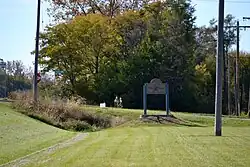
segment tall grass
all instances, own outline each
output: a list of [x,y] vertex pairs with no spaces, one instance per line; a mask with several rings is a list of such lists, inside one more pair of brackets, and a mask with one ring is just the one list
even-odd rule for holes
[[99,113],[88,112],[88,111],[81,108],[79,106],[74,100],[57,100],[55,101],[48,98],[40,98],[38,102],[35,104],[32,99],[32,94],[29,92],[12,92],[9,97],[13,100],[12,107],[18,111],[31,117],[39,120],[54,126],[64,129],[78,131],[94,131],[106,128],[115,126],[124,122],[122,118],[112,116]]

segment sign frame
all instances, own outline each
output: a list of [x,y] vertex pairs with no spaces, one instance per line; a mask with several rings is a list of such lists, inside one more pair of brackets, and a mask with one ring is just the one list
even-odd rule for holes
[[143,102],[144,116],[148,115],[147,114],[147,95],[156,95],[158,94],[165,95],[166,115],[169,116],[169,86],[167,82],[166,83],[162,83],[161,79],[155,78],[151,80],[150,83],[145,83],[143,86]]

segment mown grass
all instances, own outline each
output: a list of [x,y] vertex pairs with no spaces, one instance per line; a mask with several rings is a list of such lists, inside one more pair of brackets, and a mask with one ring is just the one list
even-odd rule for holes
[[[95,113],[100,113],[104,115],[116,116],[126,118],[129,122],[125,125],[134,126],[132,125],[142,124],[140,123],[142,122],[138,121],[141,114],[142,115],[143,114],[143,110],[136,109],[132,109],[112,108],[100,108],[96,106],[88,106],[86,105],[81,108],[85,110]],[[186,125],[209,126],[213,126],[214,124],[214,116],[211,114],[196,114],[188,113],[174,112],[170,112],[173,116],[186,122]],[[223,116],[222,119],[223,126],[230,126],[235,127],[235,126],[239,127],[250,126],[250,120],[233,117],[233,118],[227,116]],[[148,114],[155,115],[159,114],[157,115],[165,114],[165,111],[160,111],[150,110],[149,109]]]
[[47,147],[52,145],[70,138],[75,135],[75,133],[62,130],[45,124],[21,114],[13,111],[8,104],[0,104],[0,165],[8,162],[36,151]]
[[[215,167],[234,166],[250,166],[250,160],[248,156],[250,153],[250,121],[233,118],[223,117],[223,137],[214,137],[214,118],[210,115],[205,115],[171,112],[174,116],[188,123],[186,125],[168,124],[163,124],[156,122],[145,123],[139,119],[140,115],[144,112],[141,110],[134,110],[115,108],[101,108],[94,106],[82,106],[74,110],[68,108],[61,110],[60,107],[52,110],[47,110],[51,108],[45,105],[46,113],[49,111],[56,113],[61,116],[60,112],[65,113],[76,111],[72,118],[77,118],[80,112],[87,112],[91,116],[87,118],[95,119],[97,114],[97,120],[102,117],[113,118],[118,118],[124,121],[122,125],[108,127],[108,129],[96,132],[91,132],[85,139],[67,147],[56,150],[53,152],[40,153],[29,157],[26,166],[64,166],[109,167],[116,166],[123,167],[132,166],[145,167],[149,166],[184,167],[203,167],[211,166]],[[0,131],[1,135],[0,142],[1,146],[0,159],[0,164],[28,154],[46,146],[56,143],[74,134],[45,125],[11,110],[5,105],[1,105],[0,116],[1,124]],[[162,114],[165,112],[159,111],[149,111],[149,114]],[[188,127],[189,124],[200,125],[204,127]],[[48,120],[54,121],[51,118],[57,118],[52,115]],[[41,114],[41,110],[33,112]],[[42,114],[41,119],[46,119]],[[9,115],[4,117],[5,113]],[[32,113],[31,109],[28,113]],[[12,163],[10,166],[16,165]]]
[[[140,117],[143,113],[143,110],[136,110],[116,108],[101,108],[97,106],[83,106],[78,104],[73,101],[64,102],[60,100],[56,102],[52,102],[51,100],[41,98],[38,104],[34,105],[31,94],[26,92],[13,92],[11,97],[13,101],[12,105],[17,111],[46,123],[63,129],[77,131],[95,131],[118,126],[127,127],[134,127],[139,126],[143,124],[150,125],[156,125],[160,124],[166,126],[166,125],[185,126],[212,126],[214,123],[214,117],[211,115],[190,114],[186,113],[171,112],[172,117],[169,117],[169,119],[162,119],[152,117],[145,119],[140,119]],[[230,118],[230,122],[228,117],[223,117],[223,126],[250,126],[250,121],[244,121],[237,118]],[[167,114],[163,111],[157,111],[149,110],[148,113],[150,115],[164,115]]]
[[249,157],[250,151],[250,127],[227,127],[223,128],[223,137],[217,137],[213,136],[213,127],[184,127],[156,126],[152,127],[142,126],[134,128],[125,127],[121,128],[114,128],[103,131],[90,133],[86,139],[66,148],[60,149],[53,153],[44,155],[38,155],[30,158],[30,163],[25,166],[40,167],[44,166],[49,167],[59,166],[82,167],[128,167],[130,166],[139,167],[209,167],[207,166],[216,167],[245,167],[250,166],[250,161]]
[[[184,113],[174,112],[173,115],[184,120],[199,124],[205,125],[208,126],[214,126],[214,121],[215,119],[213,115],[198,114]],[[245,119],[233,117],[223,116],[222,119],[222,125],[224,126],[239,127],[250,126],[250,121],[249,119]]]

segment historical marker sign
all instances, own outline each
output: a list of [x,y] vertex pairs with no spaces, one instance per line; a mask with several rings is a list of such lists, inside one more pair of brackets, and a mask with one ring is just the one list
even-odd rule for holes
[[168,83],[162,83],[161,79],[155,78],[151,80],[150,83],[145,83],[143,87],[143,101],[144,111],[144,115],[147,115],[147,95],[150,94],[161,94],[166,96],[166,114],[169,115],[169,98]]
[[151,82],[147,84],[147,94],[166,94],[166,85],[163,83],[162,83],[160,79],[155,79],[151,80]]

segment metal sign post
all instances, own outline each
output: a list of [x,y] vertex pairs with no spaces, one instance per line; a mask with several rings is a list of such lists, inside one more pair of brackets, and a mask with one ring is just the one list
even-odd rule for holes
[[143,105],[144,111],[144,115],[147,115],[147,84],[148,86],[147,82],[145,85],[144,83],[143,90]]

